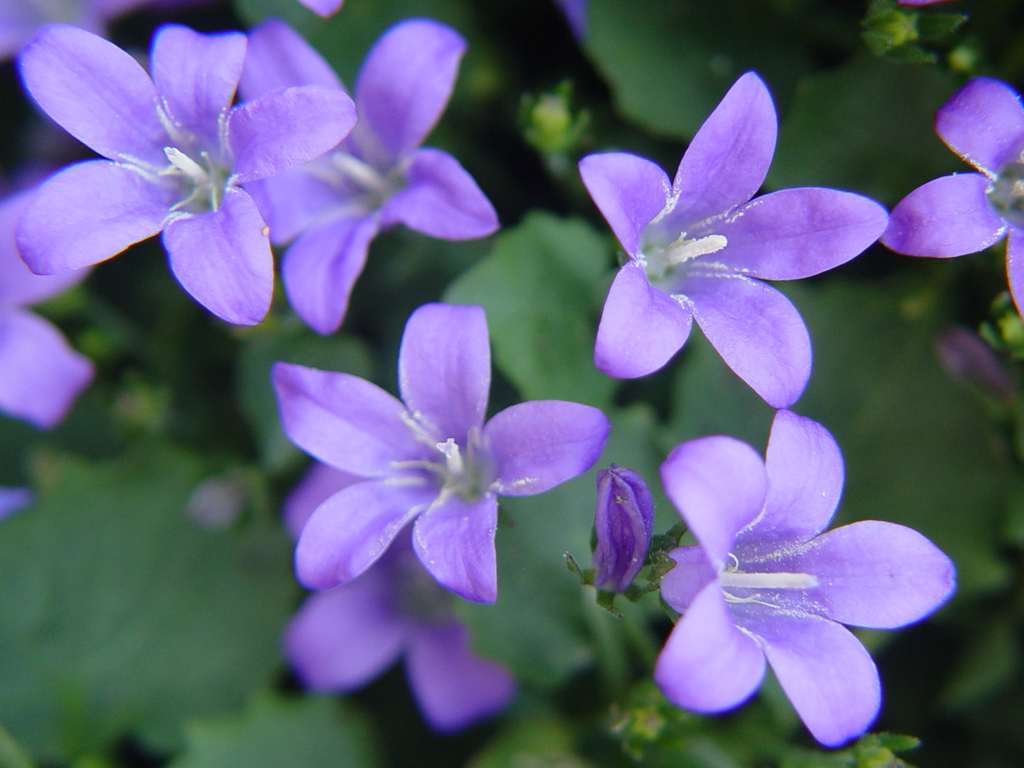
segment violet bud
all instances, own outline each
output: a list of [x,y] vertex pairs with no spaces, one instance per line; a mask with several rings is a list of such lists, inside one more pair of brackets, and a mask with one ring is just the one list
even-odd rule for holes
[[609,468],[597,473],[597,500],[595,518],[596,545],[593,556],[595,570],[594,583],[596,588],[617,592],[625,592],[642,567],[652,538],[653,526],[653,505],[650,491],[641,476],[632,470],[612,464]]

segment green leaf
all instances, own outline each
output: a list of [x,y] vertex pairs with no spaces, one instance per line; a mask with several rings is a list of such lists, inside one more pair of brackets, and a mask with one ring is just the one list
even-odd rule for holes
[[127,734],[135,733],[160,750],[174,748],[184,719],[238,705],[269,680],[280,664],[278,636],[289,614],[296,589],[290,573],[290,545],[281,532],[253,529],[241,532],[202,530],[186,514],[186,503],[204,473],[196,459],[170,448],[142,447],[114,461],[94,464],[71,458],[53,458],[43,463],[45,475],[37,504],[3,522],[0,549],[0,702],[3,720],[16,739],[44,759],[54,761],[100,753]]
[[352,708],[327,698],[283,699],[262,697],[255,700],[246,711],[190,723],[185,727],[186,748],[181,756],[170,763],[170,768],[366,768],[376,764],[367,720]]
[[716,2],[681,2],[677,0],[645,0],[641,14],[632,0],[591,0],[588,10],[589,33],[585,42],[594,62],[611,86],[617,107],[624,115],[657,133],[686,140],[693,136],[735,80],[747,70],[756,69],[771,86],[775,99],[784,109],[799,78],[811,70],[811,59],[801,42],[793,36],[796,25],[774,3],[763,0],[720,0]]
[[967,167],[938,140],[933,131],[935,112],[953,93],[958,85],[951,75],[937,67],[900,66],[868,56],[852,59],[835,69],[805,78],[780,129],[778,148],[767,180],[772,188],[823,186],[857,191],[892,205],[917,186],[935,177]]
[[286,437],[281,426],[277,402],[271,382],[271,366],[279,361],[299,364],[331,371],[344,372],[370,379],[372,364],[366,347],[360,340],[342,335],[320,337],[299,323],[296,318],[290,318],[287,324],[270,333],[262,331],[248,339],[237,362],[238,398],[242,409],[258,439],[261,463],[270,471],[284,470],[303,455]]
[[586,768],[589,764],[574,754],[572,730],[564,722],[550,717],[533,716],[515,721],[503,730],[479,753],[466,764],[466,768],[525,768],[529,766],[549,766],[561,768]]
[[493,252],[458,279],[445,294],[446,302],[482,305],[486,310],[496,363],[526,399],[565,399],[601,407],[608,404],[617,382],[593,368],[594,336],[604,292],[601,286],[609,264],[608,241],[582,221],[561,219],[538,211],[527,216],[519,226],[504,230],[497,238]]

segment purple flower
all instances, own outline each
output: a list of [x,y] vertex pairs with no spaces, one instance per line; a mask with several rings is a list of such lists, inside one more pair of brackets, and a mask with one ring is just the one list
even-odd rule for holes
[[238,107],[231,106],[245,57],[246,37],[238,32],[204,36],[182,26],[165,26],[154,35],[151,78],[129,54],[89,32],[63,24],[46,27],[23,52],[19,62],[26,87],[42,108],[67,131],[107,159],[71,164],[44,184],[29,205],[17,231],[18,246],[33,272],[52,274],[101,262],[139,241],[161,232],[174,274],[189,294],[219,317],[236,324],[256,324],[268,311],[273,288],[273,264],[266,223],[242,185],[287,171],[333,147],[353,126],[356,116],[350,98],[335,89],[313,86],[280,90]]
[[[515,680],[502,666],[473,654],[467,629],[453,615],[450,593],[439,587],[418,563],[408,543],[402,542],[388,550],[375,565],[353,582],[309,597],[286,630],[284,641],[285,653],[302,682],[312,690],[347,692],[365,685],[403,656],[410,688],[425,719],[435,730],[452,733],[500,711],[515,694]],[[299,529],[321,502],[359,479],[317,463],[286,501],[285,514],[289,530]]]
[[882,243],[896,252],[907,255],[949,258],[983,250],[1007,236],[1007,270],[1010,289],[1019,310],[1024,304],[1024,111],[1018,94],[1007,84],[990,78],[976,78],[963,85],[937,113],[934,129],[951,150],[981,173],[959,173],[932,180],[910,193],[893,209],[888,228],[881,238]]
[[780,293],[758,279],[784,280],[809,277],[848,261],[874,242],[886,226],[886,211],[876,203],[856,194],[827,189],[807,188],[783,190],[751,199],[763,182],[774,151],[777,129],[776,113],[766,86],[755,73],[746,73],[733,86],[695,136],[680,163],[674,182],[654,163],[629,153],[587,155],[579,164],[585,186],[630,257],[615,278],[605,304],[596,339],[595,366],[612,377],[629,378],[644,376],[664,366],[686,341],[694,319],[728,365],[774,408],[789,406],[801,395],[810,374],[811,348],[807,330],[795,307]]
[[342,490],[318,507],[302,531],[296,553],[297,575],[306,586],[322,590],[353,580],[379,558],[402,528],[414,520],[412,534],[414,549],[423,565],[442,585],[471,601],[493,602],[496,598],[495,534],[498,496],[538,494],[586,471],[599,458],[611,424],[597,408],[560,401],[533,401],[506,408],[484,423],[490,380],[490,354],[485,314],[481,307],[432,304],[418,308],[406,324],[399,355],[399,386],[404,403],[368,381],[346,374],[321,371],[278,362],[272,371],[285,432],[298,446],[323,462],[364,480]]
[[[282,279],[291,304],[302,319],[320,334],[336,332],[343,320],[355,280],[363,269],[371,240],[383,230],[400,223],[427,235],[453,241],[490,235],[498,226],[496,213],[487,198],[455,158],[441,150],[419,146],[437,122],[451,94],[466,42],[453,29],[433,21],[419,19],[402,22],[384,33],[368,55],[357,78],[354,97],[360,120],[350,136],[329,154],[289,174],[256,185],[251,189],[270,225],[274,243],[294,241],[283,256]],[[281,21],[270,21],[253,31],[241,88],[248,98],[282,86],[312,83],[342,89],[342,84],[326,62],[297,33]]]
[[32,274],[19,255],[15,243],[16,224],[28,202],[31,191],[15,193],[0,202],[0,411],[25,420],[41,428],[51,428],[63,420],[76,398],[92,379],[93,367],[89,360],[71,348],[61,333],[49,323],[24,308],[59,294],[84,278],[85,271],[70,272],[59,276],[39,276]]
[[631,469],[614,465],[597,473],[597,496],[595,518],[596,545],[593,555],[595,569],[594,586],[608,591],[625,592],[642,567],[652,539],[654,510],[650,492],[642,477]]
[[681,615],[657,662],[654,678],[669,699],[681,707],[711,714],[738,706],[757,689],[764,673],[766,657],[786,694],[812,735],[821,743],[833,747],[865,731],[877,715],[881,700],[878,673],[867,651],[842,624],[881,629],[900,627],[921,619],[941,605],[954,591],[953,563],[925,537],[908,528],[887,522],[863,521],[821,533],[833,516],[845,477],[839,447],[823,426],[785,410],[776,414],[764,462],[750,445],[719,435],[691,441],[676,447],[660,468],[666,492],[700,544],[671,551],[677,565],[662,579],[662,597]]

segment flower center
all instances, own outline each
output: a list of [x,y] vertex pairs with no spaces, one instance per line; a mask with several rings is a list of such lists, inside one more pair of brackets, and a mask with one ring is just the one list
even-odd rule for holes
[[715,253],[726,247],[728,242],[724,235],[713,234],[698,238],[689,238],[686,232],[682,232],[675,241],[666,246],[656,246],[645,247],[643,251],[646,261],[646,272],[652,284],[666,283],[684,265],[701,257]]
[[1011,224],[1018,226],[1024,226],[1024,163],[1018,162],[1009,162],[1000,168],[995,179],[986,194],[989,205],[996,214]]
[[198,152],[199,162],[175,147],[167,147],[163,150],[170,164],[161,172],[162,176],[176,178],[181,190],[181,199],[172,207],[172,211],[184,211],[195,214],[199,214],[219,210],[228,183],[229,169],[214,161],[209,153],[204,150]]
[[431,425],[423,423],[422,418],[415,414],[405,413],[402,418],[413,432],[417,441],[427,445],[436,453],[429,459],[395,462],[391,464],[396,469],[425,470],[434,476],[441,488],[435,504],[442,504],[454,494],[470,504],[475,503],[491,492],[491,486],[494,479],[492,462],[482,443],[479,428],[473,426],[467,434],[464,447],[451,437],[439,443],[433,436],[437,432]]
[[340,149],[319,160],[314,161],[305,166],[306,170],[335,188],[346,203],[346,207],[351,206],[355,213],[366,214],[381,208],[385,202],[405,186],[404,169],[401,165],[396,165],[386,173],[381,172],[377,167]]
[[727,602],[754,602],[776,608],[780,607],[761,599],[761,593],[741,596],[731,593],[728,589],[747,589],[780,590],[786,589],[805,590],[816,587],[818,583],[817,577],[812,574],[785,572],[746,572],[740,570],[740,563],[734,554],[729,553],[729,562],[717,576]]

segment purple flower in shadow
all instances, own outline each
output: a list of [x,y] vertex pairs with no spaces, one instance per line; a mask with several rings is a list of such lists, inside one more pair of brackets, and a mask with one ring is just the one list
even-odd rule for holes
[[587,12],[588,0],[554,0],[563,14],[577,40],[581,40],[585,37],[587,30]]
[[46,429],[56,426],[66,415],[76,398],[92,379],[93,367],[89,360],[71,348],[61,333],[48,322],[28,311],[26,307],[53,297],[82,280],[87,271],[81,270],[57,276],[37,276],[30,271],[18,253],[15,241],[15,227],[31,196],[31,191],[23,191],[9,196],[0,202],[0,411]]
[[905,255],[948,258],[979,251],[993,245],[1007,235],[1007,268],[1009,287],[1019,311],[1024,304],[1024,110],[1019,95],[1009,85],[997,80],[982,77],[970,80],[937,112],[935,131],[952,151],[976,169],[979,173],[959,173],[932,180],[910,193],[893,209],[888,227],[880,241],[894,251]]
[[698,439],[677,446],[660,468],[665,490],[699,543],[670,552],[677,565],[662,580],[662,597],[681,615],[657,661],[654,678],[669,699],[681,707],[711,714],[734,708],[752,695],[762,681],[766,660],[811,734],[822,744],[833,747],[864,732],[876,717],[881,701],[879,676],[867,650],[842,624],[879,629],[897,628],[924,618],[946,601],[956,587],[953,563],[924,536],[908,528],[887,522],[861,521],[823,533],[838,505],[844,477],[842,458],[834,439],[820,424],[786,411],[776,414],[764,460],[747,444],[723,435]]
[[533,401],[506,408],[484,423],[490,383],[490,352],[485,314],[481,307],[428,304],[417,309],[406,324],[399,355],[399,387],[404,403],[370,382],[353,376],[277,362],[272,373],[285,432],[294,443],[326,464],[363,479],[321,504],[303,529],[295,555],[299,579],[310,588],[324,590],[355,579],[383,554],[400,530],[412,522],[413,548],[423,565],[439,583],[470,601],[494,602],[497,593],[494,537],[497,523],[497,496],[538,494],[588,470],[601,454],[611,425],[597,408],[560,401]]
[[806,278],[847,262],[872,244],[885,229],[887,213],[880,205],[860,195],[823,188],[787,189],[751,199],[765,178],[775,147],[778,120],[766,85],[755,73],[741,76],[694,137],[671,182],[663,170],[645,158],[619,152],[589,155],[579,163],[584,184],[629,256],[613,282],[604,307],[595,345],[595,366],[612,377],[630,378],[648,375],[665,365],[685,343],[694,319],[728,365],[774,408],[786,407],[799,399],[811,372],[811,345],[803,320],[786,297],[762,281]]
[[50,25],[20,55],[20,68],[26,87],[45,112],[71,134],[107,159],[72,164],[44,183],[26,209],[18,228],[17,243],[25,261],[37,274],[53,274],[102,262],[134,243],[161,232],[173,272],[184,288],[210,311],[228,322],[247,325],[258,323],[269,309],[273,288],[273,263],[266,224],[243,185],[287,171],[332,148],[351,128],[356,119],[352,101],[337,89],[312,86],[277,90],[247,104],[231,107],[245,57],[246,37],[238,32],[204,36],[182,26],[164,26],[154,35],[150,77],[129,54],[89,32],[67,25]]
[[[454,732],[501,711],[515,695],[516,681],[502,666],[476,655],[470,647],[468,630],[457,620],[451,606],[452,594],[441,588],[420,565],[406,541],[391,547],[376,564],[351,583],[308,597],[284,633],[284,651],[297,675],[310,690],[348,692],[369,683],[402,656],[411,691],[425,720],[438,732]],[[316,463],[285,502],[285,524],[296,537],[318,504],[360,479]]]
[[[267,219],[274,243],[292,242],[282,258],[282,281],[293,308],[310,327],[322,334],[332,333],[341,326],[355,281],[363,270],[370,243],[378,233],[398,223],[436,238],[455,240],[478,238],[498,229],[497,215],[485,195],[453,156],[441,150],[419,146],[441,116],[453,89],[466,41],[451,28],[430,20],[416,19],[403,22],[386,31],[368,54],[357,78],[354,98],[360,121],[352,132],[334,151],[288,174],[252,186],[252,191]],[[275,19],[250,32],[250,47],[240,87],[248,99],[282,86],[312,83],[342,89],[342,84],[328,64],[290,27]]]

